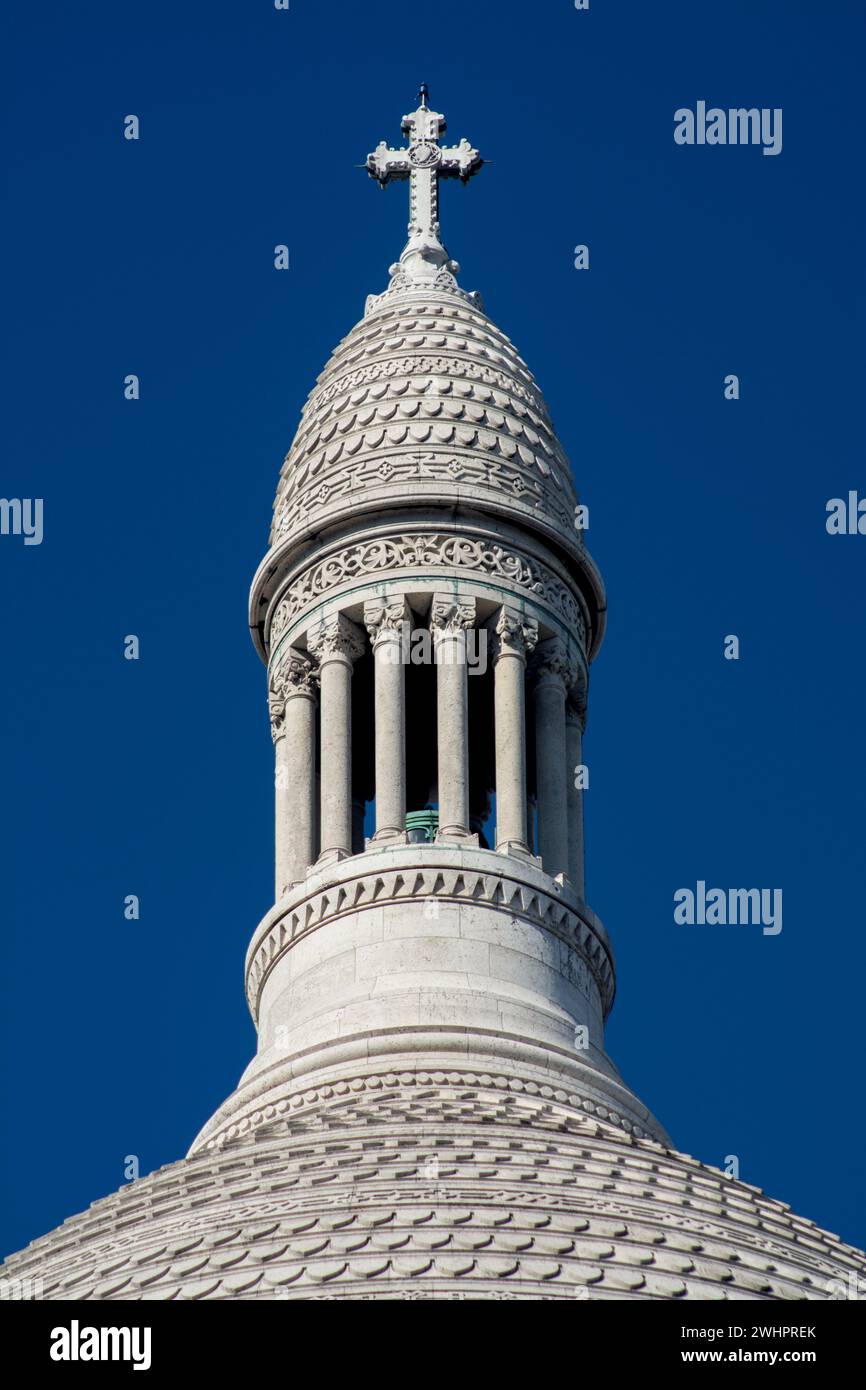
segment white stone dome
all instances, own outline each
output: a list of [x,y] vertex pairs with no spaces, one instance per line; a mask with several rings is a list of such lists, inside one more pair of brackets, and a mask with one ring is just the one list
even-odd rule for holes
[[509,513],[578,549],[574,523],[575,494],[570,469],[537,383],[509,340],[469,297],[444,287],[408,293],[391,290],[372,301],[368,312],[337,347],[311,393],[281,474],[271,538],[271,545],[316,526],[324,515],[331,525],[340,513],[340,498],[354,514],[362,504],[377,509],[395,501],[473,500],[496,513]]
[[307,400],[296,435],[283,464],[275,500],[269,552],[253,584],[251,626],[263,656],[269,647],[267,610],[286,574],[337,537],[381,518],[393,517],[397,535],[412,527],[413,517],[475,520],[492,534],[533,536],[579,590],[588,618],[588,657],[596,654],[604,632],[606,603],[601,579],[574,520],[578,501],[569,464],[537,382],[511,342],[483,311],[479,296],[459,289],[450,271],[441,270],[431,282],[418,282],[397,271],[384,294],[368,297],[366,313],[336,348]]
[[328,1098],[300,1097],[245,1136],[162,1169],[98,1202],[4,1264],[6,1280],[42,1280],[42,1298],[59,1300],[340,1299],[583,1299],[812,1300],[847,1297],[866,1270],[862,1255],[758,1190],[653,1142],[634,1137],[571,1107],[562,1091],[518,1085],[495,1075],[387,1074],[374,1086],[336,1085]]

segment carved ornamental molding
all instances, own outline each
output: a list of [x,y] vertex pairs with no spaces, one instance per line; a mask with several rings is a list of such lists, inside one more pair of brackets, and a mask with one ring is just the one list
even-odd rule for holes
[[[258,1105],[253,1101],[248,1111],[223,1125],[202,1143],[193,1146],[192,1152],[217,1151],[263,1125],[273,1124],[284,1116],[293,1117],[348,1098],[362,1105],[368,1100],[386,1100],[390,1094],[431,1086],[458,1089],[452,1101],[479,1107],[478,1122],[495,1120],[501,1103],[484,1108],[485,1092],[499,1099],[504,1093],[521,1098],[526,1109],[555,1105],[577,1112],[581,1120],[586,1116],[623,1131],[625,1135],[658,1143],[652,1129],[636,1122],[633,1113],[609,1097],[601,1074],[594,1078],[596,1085],[575,1086],[548,1085],[494,1068],[481,1073],[476,1069],[456,1070],[449,1066],[441,1070],[407,1070],[400,1068],[354,1076],[343,1076],[311,1086],[302,1084],[292,1094]],[[466,1091],[479,1087],[477,1095],[467,1096]]]
[[325,922],[372,905],[431,897],[489,905],[541,925],[575,949],[592,976],[600,995],[605,1018],[612,1006],[615,989],[615,973],[611,952],[592,924],[560,898],[503,873],[453,868],[435,863],[379,871],[368,868],[300,899],[277,917],[252,943],[246,966],[247,996],[252,1018],[257,1022],[262,990],[274,966],[300,937],[321,927]]
[[346,461],[308,483],[297,495],[281,494],[271,534],[274,545],[293,532],[307,515],[337,499],[380,484],[404,484],[410,491],[413,483],[445,483],[448,487],[460,484],[488,490],[539,512],[575,537],[575,543],[580,544],[579,534],[573,531],[573,500],[567,505],[528,469],[487,457],[483,452],[448,453],[435,450],[410,452],[386,449],[364,454],[356,461]]
[[433,533],[408,535],[369,540],[346,547],[311,566],[292,582],[279,601],[271,625],[269,639],[272,651],[293,619],[309,604],[326,595],[340,584],[364,575],[385,573],[396,579],[402,570],[423,568],[444,568],[509,582],[531,599],[536,599],[550,608],[585,651],[587,640],[586,624],[578,602],[563,582],[546,566],[514,549],[486,541]]
[[[510,394],[527,405],[539,409],[538,392],[532,389],[532,379],[524,373],[525,381],[517,381],[511,373],[507,373],[496,366],[467,361],[458,357],[435,354],[426,356],[391,355],[356,367],[349,372],[337,371],[317,393],[310,405],[321,406],[346,393],[396,378],[419,376],[438,376],[461,377]],[[443,327],[448,332],[453,332],[461,326],[447,323]],[[499,357],[503,349],[488,335],[492,348],[499,346]],[[494,360],[492,351],[482,354]]]

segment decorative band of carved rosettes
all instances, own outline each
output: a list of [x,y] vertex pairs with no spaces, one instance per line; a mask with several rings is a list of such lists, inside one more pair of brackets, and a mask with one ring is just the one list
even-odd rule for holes
[[275,539],[290,532],[310,513],[342,496],[382,484],[415,484],[444,483],[450,487],[458,484],[493,490],[498,496],[511,495],[519,505],[537,508],[568,531],[572,528],[573,516],[571,498],[567,503],[544,480],[533,477],[529,467],[519,468],[491,460],[482,453],[467,451],[456,454],[435,450],[408,453],[396,449],[371,452],[352,462],[340,462],[296,491],[280,486],[271,536]]
[[[635,1139],[658,1143],[656,1136],[636,1123],[630,1114],[609,1103],[600,1103],[586,1094],[493,1071],[449,1070],[402,1071],[398,1070],[346,1078],[299,1090],[292,1095],[267,1104],[221,1129],[203,1144],[203,1150],[217,1150],[265,1124],[304,1112],[310,1108],[373,1092],[378,1096],[418,1086],[471,1088],[504,1092],[562,1105],[620,1129]],[[464,1104],[475,1098],[460,1094]]]
[[321,927],[324,923],[375,905],[432,897],[493,907],[539,925],[573,948],[585,963],[599,991],[605,1018],[612,1007],[615,987],[615,970],[608,948],[593,926],[561,899],[504,874],[464,869],[452,869],[434,864],[427,867],[412,865],[378,872],[368,869],[353,878],[348,878],[308,895],[273,922],[256,944],[246,968],[247,999],[254,1020],[258,1020],[262,992],[270,972],[300,938]]
[[383,538],[356,543],[314,564],[292,583],[277,605],[269,635],[271,651],[291,621],[306,605],[323,596],[340,584],[355,577],[384,572],[394,576],[401,569],[432,566],[459,570],[509,581],[529,597],[543,601],[562,619],[566,629],[577,637],[583,651],[587,643],[586,623],[577,601],[567,587],[545,565],[514,550],[484,541],[438,534],[422,534]]

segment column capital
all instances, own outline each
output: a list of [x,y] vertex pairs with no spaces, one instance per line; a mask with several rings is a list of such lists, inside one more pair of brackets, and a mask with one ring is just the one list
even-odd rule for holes
[[402,639],[405,632],[405,624],[410,621],[410,612],[408,604],[404,596],[399,594],[388,594],[364,601],[364,624],[374,650],[379,640],[391,640],[396,637]]
[[435,639],[464,632],[473,627],[476,620],[476,601],[474,597],[460,598],[451,594],[434,594],[430,612],[430,629]]
[[579,727],[582,735],[585,731],[587,722],[587,697],[588,693],[585,685],[576,681],[570,690],[566,705],[566,723],[576,723]]
[[315,697],[316,676],[313,662],[299,650],[291,649],[273,671],[269,672],[268,687],[268,700],[272,737],[275,743],[284,731],[286,702],[296,696]]
[[362,630],[342,613],[335,613],[323,619],[320,624],[308,633],[308,648],[316,657],[320,666],[329,660],[342,660],[351,666],[363,654],[365,644]]
[[504,605],[497,612],[487,625],[493,636],[493,654],[494,664],[502,655],[511,655],[519,657],[525,661],[536,647],[538,639],[538,624],[536,620],[526,616],[517,609]]
[[564,691],[570,689],[576,679],[576,665],[569,657],[566,644],[559,636],[545,639],[537,645],[530,666],[530,674],[536,684],[546,680],[560,680]]

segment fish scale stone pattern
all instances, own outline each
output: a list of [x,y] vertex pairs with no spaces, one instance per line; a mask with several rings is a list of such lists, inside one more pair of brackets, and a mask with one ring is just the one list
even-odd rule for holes
[[[418,108],[402,119],[405,147],[377,146],[365,167],[380,184],[409,180],[410,236],[383,292],[375,294],[316,382],[279,477],[268,549],[252,583],[248,626],[267,671],[267,713],[275,750],[274,903],[251,933],[244,975],[258,1046],[236,1087],[200,1129],[185,1158],[122,1188],[5,1261],[0,1276],[5,1296],[54,1300],[451,1299],[809,1300],[854,1297],[866,1286],[866,1257],[751,1187],[676,1151],[664,1127],[630,1088],[606,1050],[604,1028],[617,991],[613,943],[586,897],[582,793],[572,772],[582,763],[591,664],[603,640],[605,588],[584,542],[570,466],[533,375],[473,292],[463,291],[439,230],[439,179],[474,177],[483,161],[467,140],[441,146],[445,123],[422,87]],[[417,638],[428,657],[410,669],[407,652]],[[487,659],[468,676],[471,651]]]
[[10,1280],[42,1279],[44,1298],[70,1300],[326,1299],[820,1299],[864,1272],[862,1256],[758,1190],[653,1142],[640,1140],[543,1097],[515,1096],[430,1076],[408,1087],[395,1076],[377,1092],[337,1096],[310,1114],[277,1116],[248,1136],[162,1169],[96,1204],[6,1263],[3,1273]]
[[538,511],[572,533],[576,498],[567,460],[553,430],[545,402],[529,370],[507,339],[481,311],[431,289],[375,309],[355,327],[336,351],[308,401],[297,436],[285,462],[275,504],[272,545],[291,536],[341,497],[351,501],[358,489],[373,490],[382,503],[415,487],[434,498],[459,484],[498,509],[509,507],[519,515]]

